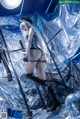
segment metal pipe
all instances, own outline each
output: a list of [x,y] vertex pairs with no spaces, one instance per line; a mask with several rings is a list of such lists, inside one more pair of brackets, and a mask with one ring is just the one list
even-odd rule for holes
[[46,13],[47,13],[53,1],[54,0],[51,0],[45,12]]
[[51,52],[51,51],[48,46],[44,37],[42,33],[41,34],[42,36],[47,48],[53,61],[57,70],[58,73],[63,83],[66,90],[67,91],[68,91],[67,87],[64,82],[63,79],[63,78],[59,70],[55,60]]
[[51,39],[46,43],[49,44],[53,39],[54,38],[58,35],[61,30],[62,32],[62,29],[60,29]]
[[[10,57],[9,52],[8,53],[8,57],[14,72],[19,86],[21,92],[25,105],[27,109],[27,112],[30,117],[32,116],[32,112],[30,110],[25,96],[21,83],[19,78],[16,72]],[[8,48],[5,40],[2,32],[2,29],[0,29],[3,39],[3,40],[5,47],[7,50],[8,52]]]
[[24,0],[22,2],[20,13],[20,17],[22,14],[24,4]]

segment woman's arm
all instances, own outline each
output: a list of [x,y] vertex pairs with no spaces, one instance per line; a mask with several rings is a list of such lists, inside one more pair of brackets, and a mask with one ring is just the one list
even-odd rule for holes
[[34,32],[35,31],[31,28],[30,27],[29,32],[28,39],[25,45],[26,45],[26,47],[27,57],[31,56],[30,55],[30,49],[33,36]]

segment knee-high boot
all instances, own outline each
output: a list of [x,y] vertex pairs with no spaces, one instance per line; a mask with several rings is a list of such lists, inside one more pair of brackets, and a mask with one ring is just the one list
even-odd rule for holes
[[48,94],[50,98],[51,102],[52,100],[52,105],[51,106],[52,110],[56,110],[56,108],[60,106],[60,102],[58,101],[54,92],[50,84],[48,87],[47,85]]

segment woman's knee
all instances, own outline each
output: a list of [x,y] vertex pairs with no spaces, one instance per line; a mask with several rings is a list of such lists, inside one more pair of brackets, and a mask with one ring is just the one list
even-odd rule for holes
[[37,70],[37,76],[41,79],[45,80],[46,79],[46,75],[45,71],[39,70]]

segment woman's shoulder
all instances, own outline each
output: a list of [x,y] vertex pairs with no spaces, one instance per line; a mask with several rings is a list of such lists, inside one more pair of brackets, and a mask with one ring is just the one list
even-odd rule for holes
[[35,34],[35,32],[33,28],[30,28],[29,31],[29,33]]

